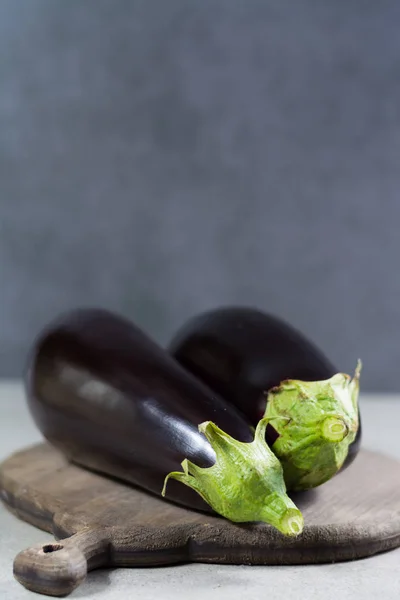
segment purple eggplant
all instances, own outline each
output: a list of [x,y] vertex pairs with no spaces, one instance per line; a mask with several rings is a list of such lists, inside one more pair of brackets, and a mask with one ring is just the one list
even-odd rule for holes
[[270,417],[266,432],[266,440],[283,464],[288,489],[305,489],[319,485],[350,464],[357,454],[361,440],[361,427],[357,401],[361,363],[357,368],[354,379],[339,372],[319,349],[302,334],[284,321],[256,309],[237,307],[227,307],[206,312],[189,320],[178,332],[169,345],[169,351],[186,369],[241,411],[254,426],[264,416]]
[[288,535],[297,535],[302,529],[302,516],[286,493],[282,467],[265,442],[265,422],[261,422],[255,434],[247,420],[236,407],[228,403],[187,371],[167,352],[150,339],[132,323],[107,311],[89,309],[72,311],[48,326],[34,344],[26,377],[28,404],[37,425],[45,437],[72,461],[85,467],[116,477],[191,508],[216,512],[234,521],[264,520]]

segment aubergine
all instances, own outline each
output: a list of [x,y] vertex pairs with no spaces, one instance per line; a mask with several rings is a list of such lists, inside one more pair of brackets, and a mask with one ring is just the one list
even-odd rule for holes
[[263,417],[270,419],[266,431],[266,440],[283,465],[286,486],[290,490],[302,490],[318,486],[349,465],[358,453],[361,441],[361,425],[358,407],[359,379],[362,364],[359,360],[354,378],[339,372],[316,346],[292,326],[280,319],[256,309],[243,307],[225,307],[206,312],[192,318],[177,332],[168,349],[181,365],[238,409],[255,425]]
[[29,408],[38,427],[46,439],[65,454],[71,461],[90,469],[124,480],[190,508],[218,513],[234,522],[265,521],[287,535],[299,535],[303,526],[302,515],[286,493],[282,467],[265,441],[266,420],[260,422],[255,433],[244,416],[186,370],[169,354],[132,323],[107,311],[95,309],[83,309],[70,312],[49,325],[34,343],[26,375],[26,388]]

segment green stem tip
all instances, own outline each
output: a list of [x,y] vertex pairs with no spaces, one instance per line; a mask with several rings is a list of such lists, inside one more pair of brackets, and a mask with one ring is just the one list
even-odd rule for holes
[[349,429],[346,423],[343,418],[339,417],[332,416],[327,418],[323,420],[321,428],[321,434],[324,439],[330,442],[340,442],[348,435]]
[[264,418],[258,423],[255,433],[254,441],[250,443],[239,442],[220,429],[210,421],[199,424],[199,431],[205,435],[216,454],[216,463],[210,468],[201,468],[186,459],[182,463],[183,472],[171,472],[165,478],[162,496],[166,494],[167,481],[172,477],[195,490],[217,513],[234,522],[262,521],[271,525],[285,535],[296,536],[302,532],[304,523],[301,513],[287,494],[281,464],[265,442],[265,429],[270,419]]
[[301,513],[298,509],[289,509],[281,519],[281,525],[280,530],[285,533],[289,536],[298,536],[302,532],[304,525],[304,521],[303,517]]

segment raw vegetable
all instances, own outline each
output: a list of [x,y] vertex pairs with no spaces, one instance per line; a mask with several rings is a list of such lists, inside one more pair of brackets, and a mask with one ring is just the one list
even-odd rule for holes
[[[34,418],[43,435],[72,461],[84,466],[128,481],[158,495],[167,493],[168,498],[192,508],[217,512],[237,522],[260,520],[268,522],[287,535],[298,535],[303,525],[301,514],[286,493],[281,465],[269,448],[262,433],[267,423],[265,419],[258,427],[255,441],[252,427],[236,408],[223,400],[179,365],[169,354],[128,321],[103,310],[78,310],[67,314],[49,326],[38,339],[33,348],[26,379],[28,403]],[[187,474],[181,476],[175,474],[182,462]],[[162,489],[168,474],[172,481]],[[188,485],[177,483],[174,478]]]
[[182,463],[183,472],[171,472],[166,477],[162,494],[165,494],[168,479],[175,479],[194,489],[220,514],[233,521],[264,521],[275,526],[279,530],[287,535],[295,536],[302,532],[303,526],[303,517],[293,502],[287,497],[283,474],[282,465],[266,444],[265,435],[268,419],[264,417],[257,426],[254,441],[250,443],[237,442],[211,422],[202,423],[198,429],[206,436],[216,453],[216,462],[212,467],[204,469],[185,459]]
[[241,411],[255,427],[262,415],[269,417],[266,438],[273,451],[283,464],[285,479],[288,489],[299,490],[315,487],[328,480],[336,473],[350,464],[357,454],[361,439],[361,427],[358,408],[358,397],[361,362],[357,367],[354,379],[338,371],[320,350],[295,329],[280,319],[251,308],[227,307],[207,312],[193,318],[179,330],[168,349],[182,365]]

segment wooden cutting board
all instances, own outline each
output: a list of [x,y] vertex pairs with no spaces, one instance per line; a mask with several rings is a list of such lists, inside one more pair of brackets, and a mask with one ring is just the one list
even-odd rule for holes
[[135,488],[69,464],[62,455],[47,444],[41,444],[12,455],[0,465],[0,497],[7,507],[17,516],[42,529],[53,533],[58,542],[32,547],[18,554],[14,562],[14,574],[18,581],[27,588],[36,592],[57,596],[68,594],[82,582],[88,571],[101,567],[136,567],[166,565],[191,561],[226,564],[303,564],[342,561],[364,557],[400,546],[400,462],[371,452],[362,451],[351,467],[318,489],[292,496],[306,518],[304,533],[297,538],[286,538],[266,524],[235,524],[221,518],[184,509]]

